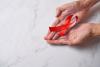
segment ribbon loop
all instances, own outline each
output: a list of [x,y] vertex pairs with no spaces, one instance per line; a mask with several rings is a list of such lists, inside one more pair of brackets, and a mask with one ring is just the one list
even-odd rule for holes
[[52,32],[59,32],[59,36],[64,36],[67,30],[76,25],[77,21],[78,21],[78,17],[76,16],[71,15],[69,16],[65,19],[65,24],[60,26],[54,27],[49,27],[49,30]]

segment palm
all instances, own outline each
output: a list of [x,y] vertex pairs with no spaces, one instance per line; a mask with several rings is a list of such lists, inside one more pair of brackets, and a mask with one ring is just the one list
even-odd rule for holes
[[90,23],[86,23],[79,25],[79,27],[75,28],[74,28],[64,36],[61,37],[55,40],[47,40],[48,43],[53,44],[62,44],[75,45],[82,43],[84,41],[85,41],[90,38],[92,33],[91,34],[92,30],[92,24]]
[[[83,24],[81,25],[77,28],[72,30],[67,34],[65,36],[58,38],[61,39],[67,42],[67,41],[71,43],[68,44],[77,44],[87,40],[87,39],[91,37],[91,24],[85,23],[87,24]],[[67,43],[66,42],[66,44],[67,44]]]

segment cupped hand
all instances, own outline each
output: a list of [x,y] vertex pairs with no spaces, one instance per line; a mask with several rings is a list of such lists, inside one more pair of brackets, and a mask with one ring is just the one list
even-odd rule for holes
[[93,37],[92,29],[94,28],[92,28],[94,24],[92,23],[85,23],[78,26],[79,27],[74,28],[64,36],[61,37],[55,40],[47,40],[47,42],[51,44],[55,44],[60,45],[58,44],[62,45],[60,44],[73,45],[77,45],[82,43],[86,41],[92,37]]

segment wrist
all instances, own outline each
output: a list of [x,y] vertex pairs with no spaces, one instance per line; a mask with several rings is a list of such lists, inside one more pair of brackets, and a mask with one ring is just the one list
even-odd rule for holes
[[89,9],[89,7],[86,7],[85,4],[84,5],[82,1],[76,1],[76,7],[78,8],[79,12],[80,10]]
[[100,0],[79,0],[78,3],[79,7],[80,5],[80,10],[87,9],[89,9],[93,6],[98,2],[100,1]]

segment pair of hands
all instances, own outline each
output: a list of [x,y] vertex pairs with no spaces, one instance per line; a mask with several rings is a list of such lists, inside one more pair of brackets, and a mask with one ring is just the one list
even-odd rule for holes
[[[73,45],[77,45],[81,43],[83,43],[83,41],[85,41],[91,37],[92,35],[92,28],[93,24],[91,23],[84,23],[77,26],[77,27],[70,30],[66,35],[59,37],[58,33],[56,32],[52,32],[48,31],[47,36],[46,34],[45,39],[48,43],[53,44],[62,44]],[[77,21],[80,22],[84,19],[82,18],[86,18],[88,14],[89,10],[90,9],[86,8],[83,9],[81,5],[80,7],[80,3],[77,1],[74,2],[66,4],[61,5],[63,6],[58,7],[56,11],[58,12],[56,12],[57,14],[56,15],[57,19],[55,21],[52,26],[59,26],[63,24],[64,23],[64,19],[67,18],[65,17],[71,14],[76,15],[74,16],[78,16],[79,20]]]

